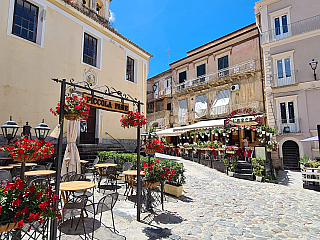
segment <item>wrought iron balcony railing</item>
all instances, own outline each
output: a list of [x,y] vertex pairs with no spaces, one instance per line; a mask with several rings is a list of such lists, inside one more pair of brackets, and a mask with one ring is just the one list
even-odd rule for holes
[[298,35],[316,30],[320,29],[320,15],[318,15],[305,19],[277,28],[264,32],[260,35],[261,39],[261,43],[262,45],[280,40],[286,38]]
[[276,132],[278,135],[283,134],[297,133],[301,133],[301,122],[299,118],[294,118],[292,119],[277,119],[275,120],[276,124]]
[[272,75],[270,75],[270,81],[271,87],[277,87],[290,85],[299,83],[298,82],[298,71],[296,70],[292,70],[294,71],[283,72]]
[[188,80],[175,86],[175,89],[176,93],[179,92],[186,90],[186,89],[202,85],[212,81],[228,77],[230,77],[241,74],[251,72],[255,70],[255,61],[253,60],[249,60],[251,61],[244,62],[240,64],[238,64],[234,66],[222,69],[217,72],[212,73],[201,76],[198,77],[194,79]]

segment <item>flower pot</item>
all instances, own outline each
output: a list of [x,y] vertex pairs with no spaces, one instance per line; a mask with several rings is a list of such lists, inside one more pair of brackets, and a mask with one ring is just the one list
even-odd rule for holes
[[272,152],[273,150],[274,149],[267,148],[267,152]]
[[262,182],[263,177],[261,176],[256,176],[256,180],[260,182]]
[[[0,225],[0,233],[7,232],[5,231],[10,231],[10,230],[18,228],[18,223],[6,223],[8,224]],[[28,223],[23,223],[23,226],[27,224]]]
[[223,133],[223,136],[226,136],[226,133]]
[[219,134],[217,133],[215,133],[215,136],[219,136]]
[[153,188],[160,185],[162,183],[158,182],[154,182],[146,181],[146,187],[151,188]]
[[229,154],[235,154],[235,151],[233,150],[226,150],[226,153]]
[[154,149],[145,149],[146,153],[147,154],[155,154],[156,152],[156,150]]
[[232,176],[234,176],[234,172],[228,171],[228,176],[234,177]]
[[25,159],[25,158],[18,159],[20,158],[16,157],[13,157],[14,161],[15,161],[23,163],[31,162],[39,160],[36,158],[31,157],[33,156],[27,156],[29,157]]
[[174,196],[179,197],[182,195],[183,188],[182,184],[181,186],[176,186],[168,184],[165,184],[164,188],[164,192]]
[[262,134],[265,134],[265,131],[262,131]]
[[69,113],[64,115],[65,119],[70,121],[74,121],[79,119],[80,115],[75,113]]

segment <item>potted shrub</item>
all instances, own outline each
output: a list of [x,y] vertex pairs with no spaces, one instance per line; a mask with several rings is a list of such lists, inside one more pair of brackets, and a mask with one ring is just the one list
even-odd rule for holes
[[224,160],[225,166],[226,164],[227,172],[228,176],[234,176],[234,174],[237,170],[238,162],[237,156],[235,155],[231,158],[225,158]]
[[164,160],[163,163],[166,167],[166,168],[171,169],[171,172],[172,174],[170,179],[168,179],[164,187],[164,192],[173,195],[177,197],[180,197],[182,194],[183,189],[183,185],[185,182],[185,176],[184,174],[185,170],[183,164],[184,163],[179,163],[175,161],[168,160]]
[[264,172],[265,168],[264,164],[264,160],[262,158],[256,159],[257,158],[252,158],[252,160],[253,172],[256,177],[256,180],[260,182],[262,181],[263,177],[262,173]]
[[143,149],[144,147],[146,153],[149,154],[153,154],[157,152],[159,152],[159,153],[163,151],[164,147],[164,142],[163,144],[160,140],[154,139],[147,139],[145,144],[143,145]]
[[308,167],[309,165],[310,167],[309,162],[311,162],[311,159],[307,156],[305,156],[301,158],[299,162],[300,162],[300,168],[302,169],[307,165]]

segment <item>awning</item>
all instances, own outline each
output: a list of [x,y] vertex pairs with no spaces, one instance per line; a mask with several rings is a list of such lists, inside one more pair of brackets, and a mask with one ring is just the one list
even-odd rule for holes
[[318,136],[313,136],[315,137],[311,137],[306,139],[300,140],[302,142],[314,141],[318,141],[319,140]]
[[175,126],[174,131],[187,131],[197,129],[207,128],[216,127],[220,127],[224,126],[224,123],[225,119],[216,119],[218,120],[214,120],[202,121],[189,125],[181,127],[176,127]]
[[175,131],[174,132],[175,128],[169,128],[164,130],[158,131],[156,133],[159,137],[172,136],[178,136],[185,132],[186,131]]

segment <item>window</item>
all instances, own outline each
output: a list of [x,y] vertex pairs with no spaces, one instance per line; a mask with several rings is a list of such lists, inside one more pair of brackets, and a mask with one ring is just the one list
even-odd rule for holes
[[184,72],[180,72],[179,75],[179,83],[183,83],[187,78],[186,71],[182,71]]
[[131,59],[133,58],[127,56],[127,65],[126,76],[126,80],[133,82],[134,82],[134,59]]
[[171,103],[167,103],[167,110],[172,110],[171,107]]
[[290,58],[284,58],[286,59],[281,59],[277,60],[276,64],[277,68],[277,74],[278,86],[281,86],[293,84],[293,83]]
[[184,100],[179,100],[178,103],[178,124],[182,124],[187,122],[188,116],[188,100],[186,99],[182,99]]
[[219,71],[218,76],[221,77],[228,76],[229,74],[229,70],[222,70],[229,67],[229,64],[228,55],[225,56],[220,58],[218,58],[218,69]]
[[154,98],[158,98],[159,94],[159,82],[158,82],[154,84],[156,86],[155,90],[156,89],[154,93]]
[[207,96],[205,95],[199,95],[201,96],[196,96],[195,111],[195,118],[199,118],[204,117],[207,115]]
[[275,37],[278,40],[283,38],[288,37],[288,19],[287,15],[284,15],[274,18]]
[[25,0],[15,0],[14,12],[12,30],[12,34],[16,35],[23,38],[33,42],[36,42],[37,29],[38,20],[39,8],[31,3]]
[[280,106],[281,122],[284,123],[295,123],[294,102],[283,102],[281,104],[280,102]]
[[197,77],[201,76],[206,74],[206,65],[204,64],[197,66]]
[[83,57],[83,62],[95,67],[97,67],[97,44],[98,40],[90,35],[86,33],[84,33],[84,38]]

